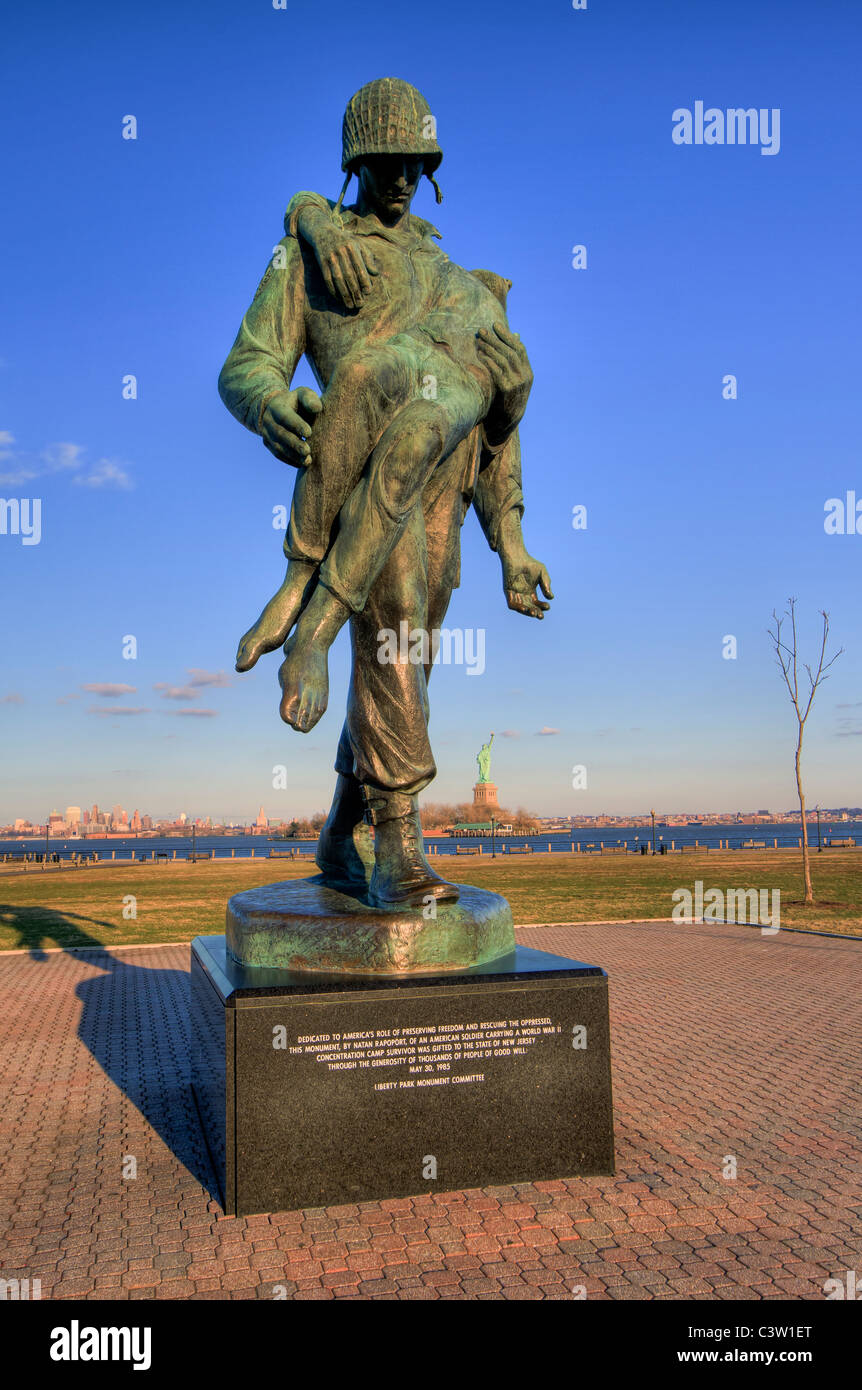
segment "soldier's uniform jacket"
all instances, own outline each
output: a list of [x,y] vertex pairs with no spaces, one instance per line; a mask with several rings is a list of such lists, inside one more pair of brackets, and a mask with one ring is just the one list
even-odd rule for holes
[[[338,364],[354,349],[408,333],[437,344],[458,368],[472,373],[482,384],[487,396],[492,389],[474,343],[477,328],[505,318],[505,293],[510,283],[488,271],[468,272],[453,263],[437,244],[442,234],[427,220],[409,214],[397,228],[388,228],[373,215],[361,216],[349,208],[341,212],[344,230],[353,236],[369,238],[381,274],[371,277],[372,288],[358,310],[347,310],[327,292],[312,250],[296,234],[300,208],[312,202],[330,212],[333,204],[319,195],[303,191],[292,198],[285,216],[286,235],[279,243],[242,324],[219,379],[219,391],[227,407],[248,429],[259,433],[263,409],[273,396],[287,390],[304,352],[323,392]],[[523,512],[519,443],[516,433],[496,452],[487,445],[481,425],[471,435],[460,480],[464,513],[472,500],[491,548],[496,549],[500,520],[511,508]]]

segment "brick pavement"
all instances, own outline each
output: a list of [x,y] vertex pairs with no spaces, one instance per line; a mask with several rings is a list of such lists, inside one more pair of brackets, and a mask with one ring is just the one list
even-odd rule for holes
[[[653,923],[520,929],[523,943],[604,965],[610,975],[618,1172],[614,1178],[573,1179],[236,1219],[222,1217],[187,1080],[187,946],[0,957],[2,1171],[0,1175],[0,1277],[40,1277],[43,1298],[271,1299],[276,1284],[296,1299],[571,1299],[574,1285],[600,1299],[822,1299],[824,1279],[862,1270],[862,1124],[860,1120],[860,943],[784,932],[773,938],[739,926]],[[137,1177],[123,1177],[124,1155],[137,1159]],[[736,1159],[737,1178],[723,1177],[726,1155]]]

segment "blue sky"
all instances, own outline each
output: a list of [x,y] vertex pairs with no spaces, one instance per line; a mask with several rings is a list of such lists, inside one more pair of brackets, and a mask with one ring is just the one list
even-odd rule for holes
[[[376,75],[405,76],[426,94],[439,126],[443,207],[424,183],[413,209],[437,222],[451,257],[510,277],[509,318],[528,346],[536,381],[522,429],[528,546],[548,564],[557,596],[548,620],[534,624],[505,609],[496,560],[471,515],[463,531],[463,575],[447,624],[486,630],[486,673],[439,667],[432,682],[432,734],[439,771],[429,799],[468,799],[479,744],[495,729],[493,775],[504,803],[550,813],[792,806],[794,719],[765,635],[772,608],[797,595],[805,650],[812,652],[822,606],[845,653],[816,701],[807,737],[808,798],[830,806],[862,803],[862,658],[858,638],[862,535],[826,535],[823,503],[862,487],[859,447],[858,71],[861,18],[853,3],[598,3],[439,3],[394,9],[383,1],[315,3],[170,3],[18,6],[5,23],[3,191],[0,357],[0,496],[42,499],[41,543],[1,534],[0,820],[96,801],[167,814],[282,817],[325,807],[347,685],[346,633],[333,653],[330,710],[311,736],[296,735],[278,720],[277,655],[243,678],[232,674],[236,642],[279,581],[283,566],[271,509],[289,501],[294,476],[228,415],[215,393],[218,371],[281,229],[283,208],[298,187],[338,194],[341,114],[351,92]],[[675,145],[671,113],[701,100],[709,107],[780,108],[780,152],[768,157],[755,145]],[[587,766],[587,789],[572,790],[572,765]],[[573,245],[587,246],[587,269],[571,268]],[[288,767],[287,790],[272,790],[275,764]],[[587,530],[572,530],[574,505],[587,506]],[[125,374],[138,377],[138,399],[122,399]],[[722,379],[737,376],[738,400],[722,399]],[[738,638],[737,660],[721,658],[725,634]],[[138,139],[121,138],[125,115],[137,116]],[[122,659],[125,635],[137,637],[137,660]],[[134,686],[113,697],[83,687]]]

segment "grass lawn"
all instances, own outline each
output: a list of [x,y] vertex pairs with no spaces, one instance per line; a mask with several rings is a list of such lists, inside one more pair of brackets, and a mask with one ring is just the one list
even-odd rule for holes
[[[793,851],[717,852],[654,857],[542,854],[490,860],[490,856],[437,859],[438,870],[461,881],[499,891],[510,901],[516,923],[555,923],[671,917],[673,891],[702,881],[704,887],[781,890],[781,925],[862,936],[862,853],[850,849],[811,854],[816,905],[807,909],[802,903],[801,856]],[[225,904],[232,894],[259,884],[309,876],[315,870],[311,860],[274,862],[260,859],[101,865],[90,869],[0,874],[0,949],[180,942],[223,931]],[[135,898],[136,919],[123,919],[124,898]]]

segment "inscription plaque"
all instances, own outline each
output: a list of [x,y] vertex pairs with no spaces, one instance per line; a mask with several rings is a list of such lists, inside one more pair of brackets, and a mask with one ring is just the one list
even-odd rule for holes
[[192,944],[193,1084],[226,1212],[245,1214],[614,1171],[607,982],[602,969],[518,946],[514,955],[455,975],[345,978],[243,968],[226,953],[223,937],[206,937]]

